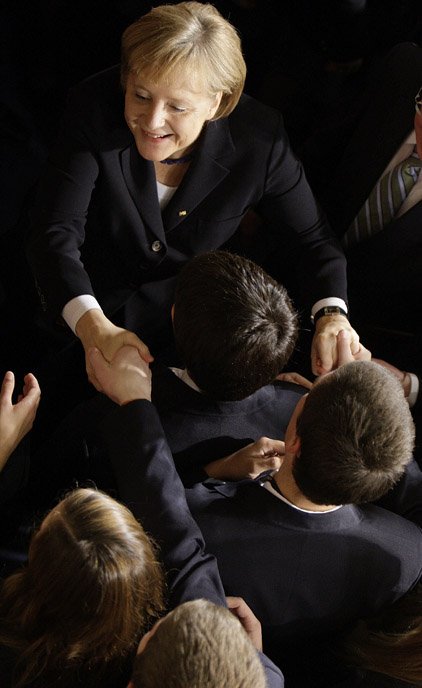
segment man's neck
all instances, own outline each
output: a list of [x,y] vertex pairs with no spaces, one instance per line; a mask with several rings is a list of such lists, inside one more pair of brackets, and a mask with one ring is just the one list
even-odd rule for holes
[[333,510],[338,505],[326,505],[316,504],[303,495],[296,483],[293,476],[291,469],[292,462],[286,456],[285,460],[278,472],[275,474],[274,479],[282,495],[295,506],[306,511],[323,512]]

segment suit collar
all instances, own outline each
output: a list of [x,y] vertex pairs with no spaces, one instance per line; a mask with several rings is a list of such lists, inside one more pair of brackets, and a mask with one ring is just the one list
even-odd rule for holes
[[129,192],[143,221],[155,238],[165,243],[165,233],[175,229],[208,196],[229,173],[229,169],[224,164],[224,158],[233,151],[234,147],[227,119],[209,122],[202,135],[197,155],[192,162],[181,184],[165,210],[161,214],[158,201],[154,168],[152,163],[143,159],[138,152],[133,138],[129,131],[116,132],[116,144],[121,147],[120,154],[122,172]]
[[199,143],[198,152],[191,164],[180,186],[163,213],[163,220],[166,231],[171,231],[181,223],[218,185],[229,173],[229,169],[224,164],[224,157],[233,151],[234,147],[227,118],[209,122],[204,130]]
[[[284,527],[301,530],[318,531],[335,531],[357,526],[364,516],[361,508],[353,505],[345,505],[334,511],[325,512],[309,513],[295,509],[273,495],[269,491],[262,487],[262,476],[254,480],[248,479],[236,482],[226,482],[209,479],[202,483],[203,488],[227,498],[232,499],[245,510],[245,514],[252,511],[260,522],[265,522]],[[238,509],[233,505],[233,513]]]
[[165,366],[158,363],[153,365],[152,386],[152,399],[161,414],[167,411],[177,411],[182,408],[184,414],[216,416],[226,416],[250,413],[264,405],[271,403],[276,400],[276,393],[273,385],[267,385],[261,388],[247,398],[236,401],[215,401],[204,394],[196,391],[190,387]]
[[158,200],[156,182],[153,164],[149,161],[144,160],[138,153],[133,136],[130,145],[121,151],[121,163],[123,175],[129,192],[144,223],[154,237],[165,244],[165,235],[162,217]]

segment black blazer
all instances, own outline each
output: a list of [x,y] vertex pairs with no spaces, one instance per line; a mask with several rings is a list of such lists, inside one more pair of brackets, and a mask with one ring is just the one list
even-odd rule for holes
[[[374,74],[368,86],[369,95],[368,102],[360,116],[355,130],[331,176],[331,182],[320,198],[331,224],[339,237],[343,236],[363,205],[391,159],[413,129],[415,112],[414,98],[422,84],[422,48],[412,43],[403,43],[394,47],[387,55]],[[422,235],[420,228],[422,221],[422,202],[418,202],[415,206],[369,239],[352,247],[347,252],[350,286],[351,312],[365,311],[366,301],[372,324],[379,315],[378,311],[387,312],[384,320],[388,327],[413,331],[415,326],[413,308],[418,308],[421,296],[422,246]]]
[[227,483],[209,480],[187,491],[188,504],[203,533],[208,550],[216,555],[226,594],[238,593],[247,601],[263,624],[265,652],[282,667],[282,655],[290,646],[343,629],[352,621],[375,614],[385,605],[393,602],[415,585],[422,575],[422,532],[419,527],[397,515],[373,505],[357,507],[349,505],[328,513],[310,514],[296,510],[270,493],[256,481],[247,480],[239,483]]
[[119,69],[114,67],[88,79],[72,90],[59,137],[42,176],[32,216],[32,229],[28,244],[28,257],[36,278],[43,309],[57,316],[68,301],[79,294],[95,294],[108,315],[112,314],[139,289],[145,302],[144,310],[164,309],[167,317],[171,305],[174,275],[189,258],[202,252],[219,248],[232,237],[248,208],[255,208],[275,235],[282,248],[299,239],[303,261],[303,286],[308,304],[328,295],[346,298],[345,260],[343,253],[316,204],[300,163],[291,151],[280,113],[244,95],[233,113],[227,118],[208,123],[201,138],[197,154],[179,188],[161,216],[158,201],[153,163],[139,157],[133,137],[124,120],[124,100],[119,81]]
[[178,471],[185,485],[191,485],[208,477],[200,468],[213,460],[221,458],[264,436],[274,439],[284,439],[284,433],[293,412],[300,398],[308,390],[296,384],[280,382],[264,386],[248,397],[237,401],[216,401],[190,387],[165,366],[153,364],[152,371],[152,400],[158,411],[163,428]]

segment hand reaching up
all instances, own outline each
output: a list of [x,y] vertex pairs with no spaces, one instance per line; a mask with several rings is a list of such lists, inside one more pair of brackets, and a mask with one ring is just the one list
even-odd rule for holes
[[15,378],[13,372],[9,371],[5,373],[0,392],[0,471],[3,469],[10,455],[18,445],[23,438],[31,429],[35,418],[41,395],[41,391],[35,376],[30,373],[24,376],[24,384],[22,392],[19,396],[17,404],[13,404],[12,397],[15,385]]

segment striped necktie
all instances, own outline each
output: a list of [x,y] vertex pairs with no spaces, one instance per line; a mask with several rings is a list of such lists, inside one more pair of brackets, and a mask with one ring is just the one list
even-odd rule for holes
[[383,176],[377,183],[363,206],[343,237],[343,248],[349,248],[355,244],[364,241],[387,226],[395,216],[418,179],[422,164],[415,147],[412,154]]

